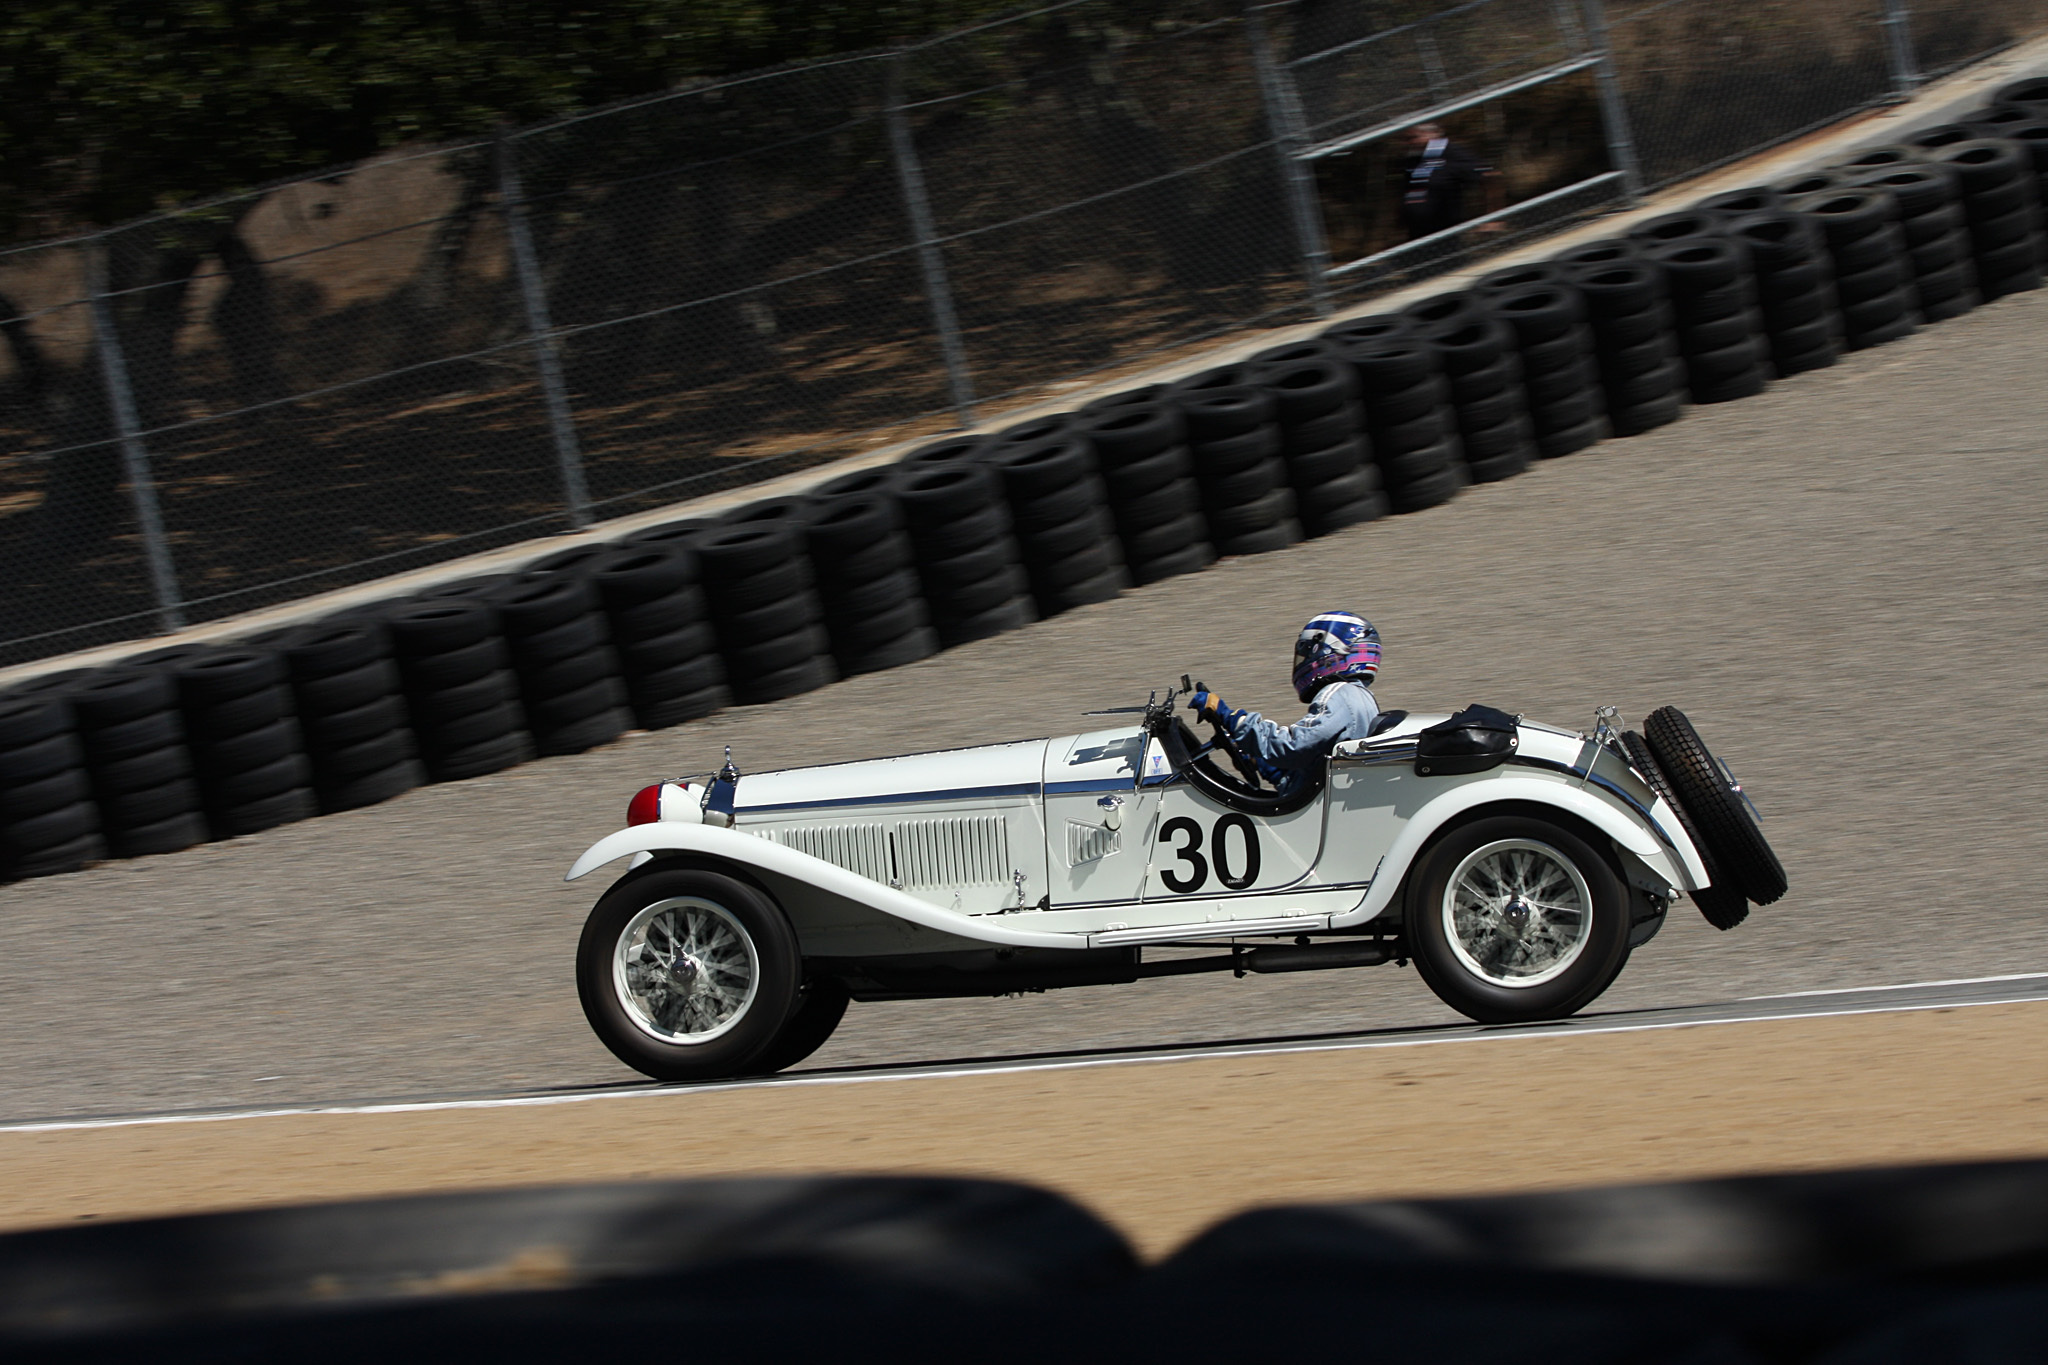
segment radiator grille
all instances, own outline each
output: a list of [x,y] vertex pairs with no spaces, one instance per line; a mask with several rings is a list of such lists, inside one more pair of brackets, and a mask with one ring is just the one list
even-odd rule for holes
[[1070,867],[1101,859],[1119,850],[1121,846],[1120,831],[1109,830],[1098,824],[1071,820],[1066,823],[1067,839],[1067,860]]
[[791,826],[771,831],[776,842],[873,880],[887,884],[893,880],[886,827],[878,823],[837,823]]
[[907,820],[899,821],[895,828],[900,873],[904,886],[958,886],[1008,882],[1011,878],[1011,864],[1007,847],[1006,822],[1000,814]]

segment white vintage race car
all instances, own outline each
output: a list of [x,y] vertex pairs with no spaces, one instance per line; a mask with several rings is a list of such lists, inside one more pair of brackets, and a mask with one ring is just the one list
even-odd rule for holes
[[712,782],[664,781],[633,797],[627,827],[592,846],[567,874],[571,881],[623,857],[633,866],[597,903],[581,935],[578,992],[594,1031],[625,1063],[657,1079],[686,1080],[774,1072],[809,1056],[839,1024],[849,1002],[996,995],[1208,971],[1281,972],[1411,961],[1446,1004],[1482,1023],[1509,1023],[1566,1017],[1599,996],[1684,890],[1723,929],[1787,888],[1747,797],[1676,709],[1654,711],[1639,736],[1603,707],[1590,734],[1558,729],[1476,706],[1449,717],[1386,712],[1370,738],[1345,742],[1297,790],[1274,791],[1219,726],[1206,744],[1176,715],[1176,690],[1144,706],[1138,724],[1074,735],[744,776],[728,765]]

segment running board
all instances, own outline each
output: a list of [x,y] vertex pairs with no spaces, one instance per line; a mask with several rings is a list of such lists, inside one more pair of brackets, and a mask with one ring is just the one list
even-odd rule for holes
[[1252,936],[1310,933],[1328,929],[1332,918],[1328,913],[1254,919],[1240,919],[1209,921],[1201,923],[1103,931],[1086,935],[1090,947],[1138,946],[1197,940],[1222,940]]

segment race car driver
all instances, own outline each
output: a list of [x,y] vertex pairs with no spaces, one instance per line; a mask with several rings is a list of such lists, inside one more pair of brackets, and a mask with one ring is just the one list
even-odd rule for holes
[[1296,789],[1340,741],[1366,737],[1381,711],[1371,689],[1381,660],[1381,640],[1375,627],[1362,616],[1344,611],[1321,612],[1304,626],[1297,640],[1292,678],[1298,696],[1310,707],[1306,715],[1292,726],[1282,726],[1253,712],[1231,709],[1213,692],[1197,691],[1187,705],[1204,718],[1217,721],[1283,796]]

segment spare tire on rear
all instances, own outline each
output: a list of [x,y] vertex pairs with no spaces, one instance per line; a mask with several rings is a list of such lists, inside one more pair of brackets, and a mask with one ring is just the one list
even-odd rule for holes
[[1644,736],[1675,798],[1713,865],[1750,901],[1768,906],[1784,895],[1789,886],[1785,872],[1758,825],[1752,808],[1724,767],[1706,747],[1684,713],[1668,705],[1650,713],[1644,724]]

